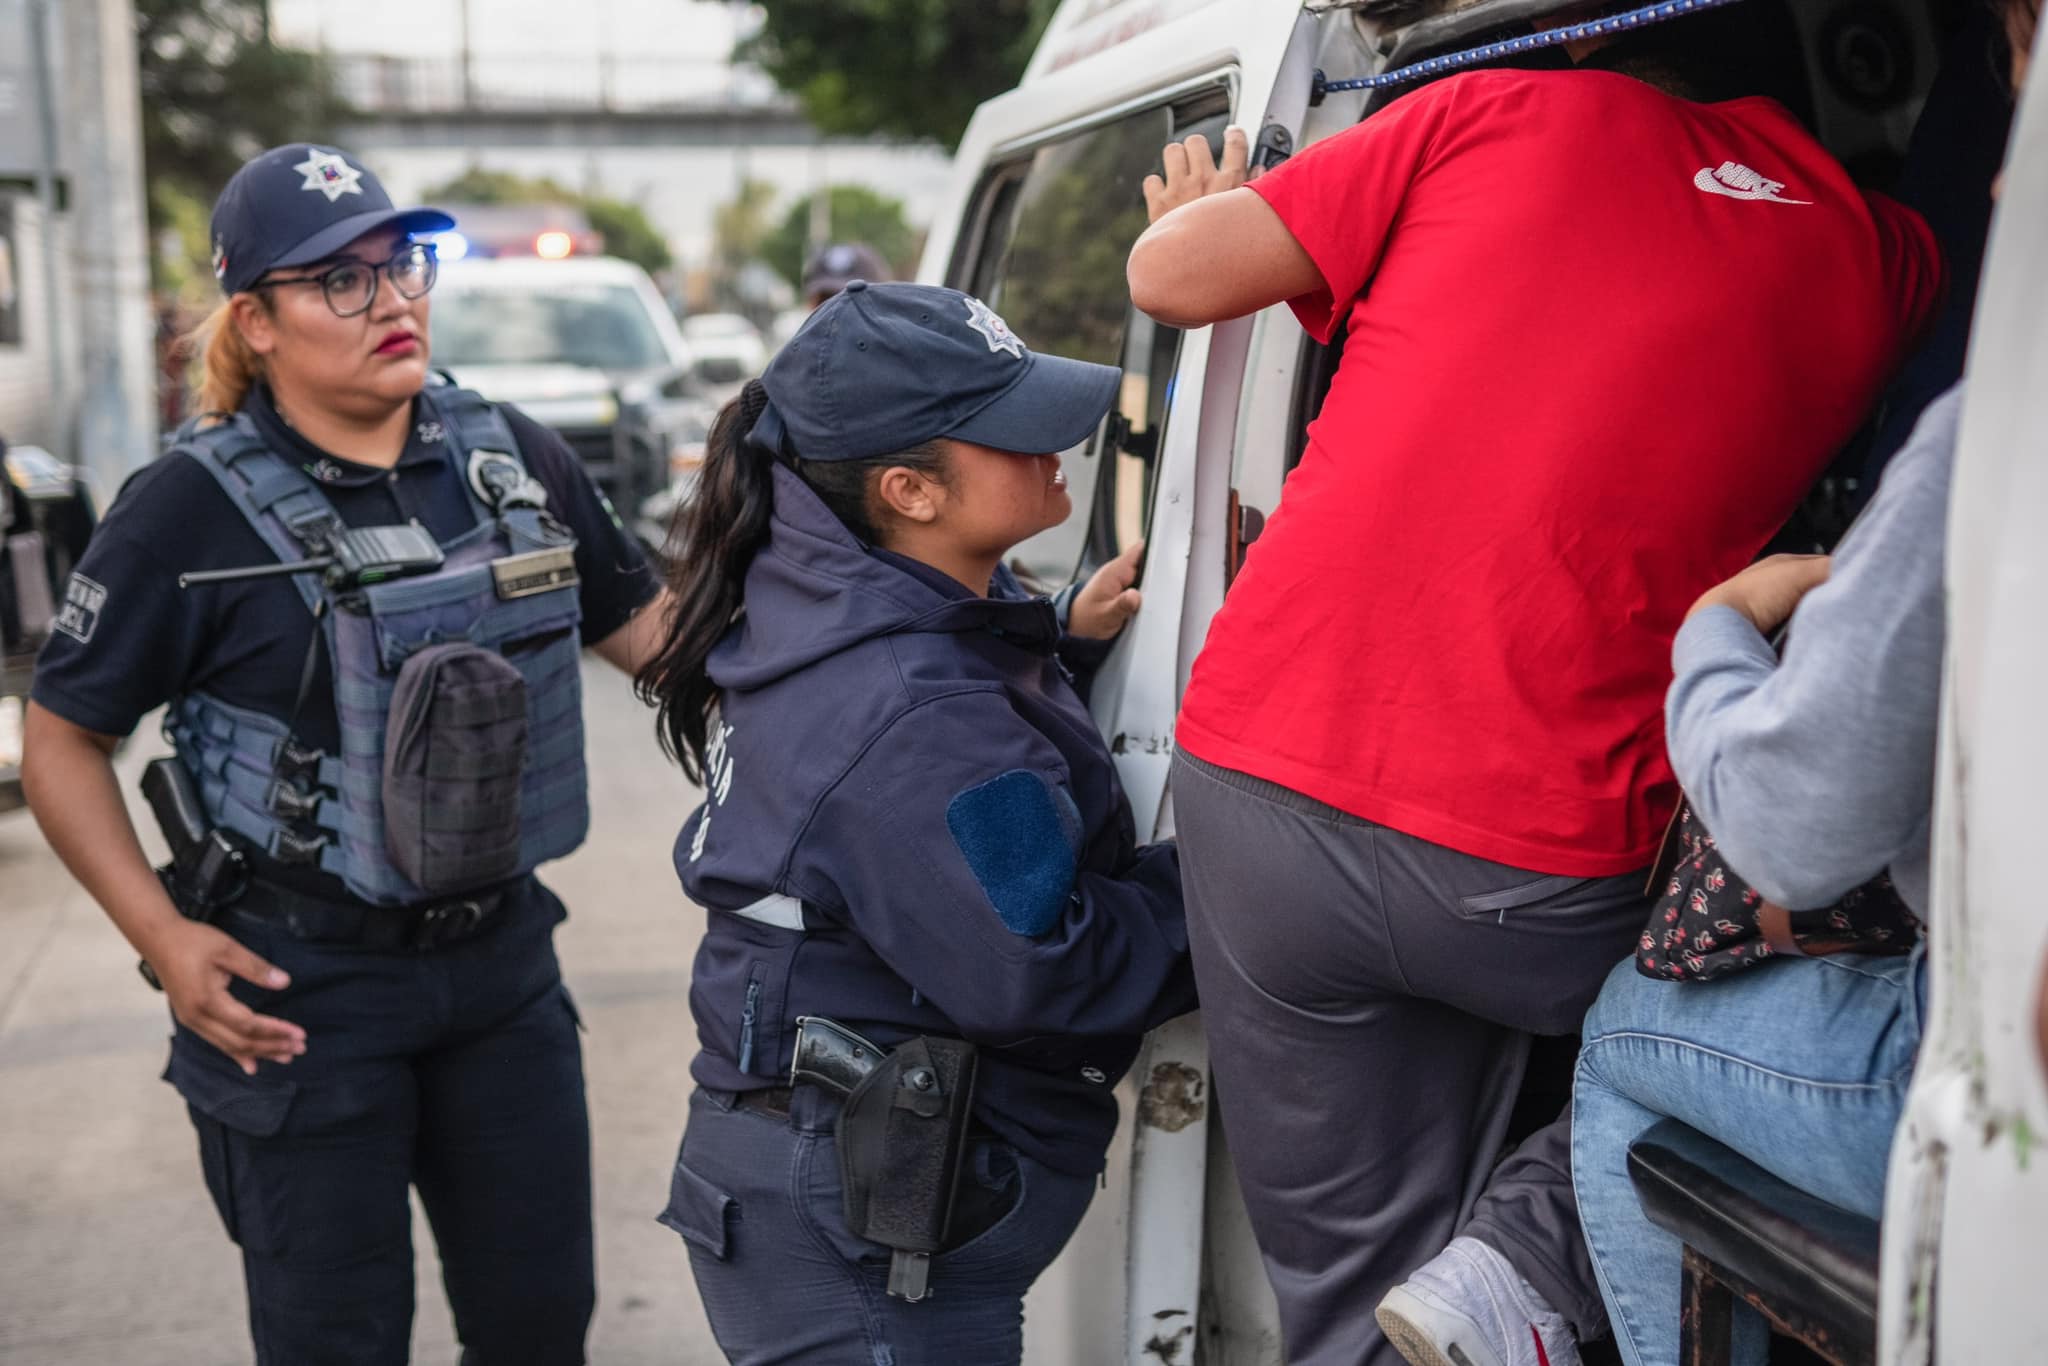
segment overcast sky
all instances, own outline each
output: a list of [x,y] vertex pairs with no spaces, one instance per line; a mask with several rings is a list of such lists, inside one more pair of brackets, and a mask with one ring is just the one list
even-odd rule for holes
[[305,46],[323,45],[338,51],[378,52],[409,56],[455,55],[459,51],[463,9],[468,8],[471,42],[476,53],[501,56],[584,55],[605,52],[643,57],[666,56],[721,58],[730,51],[736,24],[745,21],[747,6],[698,0],[271,0],[274,31],[280,41]]

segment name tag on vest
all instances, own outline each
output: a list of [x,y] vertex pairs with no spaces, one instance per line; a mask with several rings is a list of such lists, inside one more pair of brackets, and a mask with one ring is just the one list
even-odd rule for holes
[[567,548],[552,548],[497,559],[490,563],[499,599],[511,600],[577,584],[579,580],[574,564],[573,551]]

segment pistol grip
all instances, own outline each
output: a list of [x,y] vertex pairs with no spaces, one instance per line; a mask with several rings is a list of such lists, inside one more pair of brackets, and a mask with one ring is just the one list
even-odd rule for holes
[[807,1083],[820,1086],[836,1095],[846,1096],[888,1056],[887,1051],[847,1029],[821,1017],[804,1016],[797,1019],[798,1033],[791,1068],[791,1085]]

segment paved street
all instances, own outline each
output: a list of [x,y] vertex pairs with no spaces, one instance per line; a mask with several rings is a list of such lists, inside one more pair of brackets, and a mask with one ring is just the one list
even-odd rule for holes
[[[139,980],[128,947],[62,870],[25,812],[0,817],[0,1362],[8,1366],[221,1366],[249,1360],[239,1262],[203,1189],[192,1132],[176,1094],[160,1081],[167,1029],[162,1000]],[[593,837],[579,853],[546,871],[573,913],[556,940],[583,1017],[596,1161],[599,1305],[589,1349],[599,1366],[695,1366],[720,1360],[699,1314],[680,1240],[655,1223],[684,1115],[691,1034],[684,989],[702,914],[680,900],[667,847],[694,797],[655,745],[650,719],[619,675],[599,665],[585,669],[592,761]],[[457,1355],[425,1224],[415,1219],[420,1263],[415,1362],[452,1365]],[[128,782],[160,747],[152,732],[121,758]],[[133,798],[144,834],[155,842],[147,811]]]

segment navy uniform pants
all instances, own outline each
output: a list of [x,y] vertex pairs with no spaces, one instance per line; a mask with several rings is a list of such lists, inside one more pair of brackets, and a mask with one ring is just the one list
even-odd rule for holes
[[1023,1295],[1067,1243],[1094,1193],[1096,1178],[1053,1171],[992,1136],[971,1136],[953,1223],[965,1238],[930,1261],[930,1297],[913,1304],[885,1294],[890,1252],[849,1232],[842,1213],[842,1190],[834,1132],[838,1103],[812,1087],[798,1087],[785,1117],[739,1107],[730,1093],[696,1091],[662,1222],[684,1238],[699,1294],[720,1349],[735,1366],[1013,1366],[1022,1359]]
[[374,951],[295,938],[278,922],[235,910],[222,927],[292,977],[284,992],[234,986],[245,1003],[305,1028],[308,1051],[288,1065],[261,1063],[254,1078],[182,1026],[174,1035],[166,1077],[188,1102],[207,1183],[228,1233],[242,1249],[258,1366],[380,1366],[408,1361],[415,1281],[408,1188],[417,1187],[436,1240],[466,1366],[572,1366],[580,1362],[595,1295],[588,1129],[576,1018],[551,943],[564,911],[552,894],[530,878],[474,936],[430,951]]

